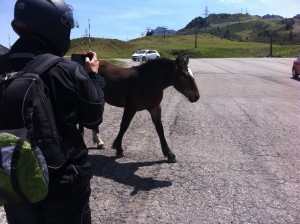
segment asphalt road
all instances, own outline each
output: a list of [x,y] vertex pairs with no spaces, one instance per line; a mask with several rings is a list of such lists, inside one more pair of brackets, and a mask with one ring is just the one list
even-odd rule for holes
[[[163,121],[166,138],[172,150],[177,156],[177,164],[168,164],[162,154],[158,138],[149,115],[146,111],[137,113],[124,137],[123,144],[126,157],[119,159],[114,158],[115,152],[110,146],[117,134],[123,109],[106,105],[103,124],[100,126],[103,139],[107,148],[103,150],[90,149],[90,158],[93,165],[93,171],[91,203],[93,223],[144,223],[148,224],[167,223],[171,224],[242,223],[296,223],[300,223],[300,81],[291,78],[291,66],[294,59],[285,59],[256,58],[254,59],[190,59],[190,65],[200,90],[200,100],[192,104],[173,88],[168,88],[165,92],[162,104]],[[86,136],[86,141],[89,146],[93,146],[89,131]]]

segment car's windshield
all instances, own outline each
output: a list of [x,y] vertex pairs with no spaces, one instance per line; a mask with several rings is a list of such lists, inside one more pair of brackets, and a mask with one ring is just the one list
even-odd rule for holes
[[146,53],[146,50],[140,50],[135,53],[142,54]]
[[297,58],[297,60],[300,60],[300,54]]

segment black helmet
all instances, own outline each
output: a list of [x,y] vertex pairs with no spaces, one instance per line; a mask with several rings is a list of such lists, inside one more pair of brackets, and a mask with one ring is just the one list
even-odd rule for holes
[[76,26],[73,15],[72,7],[68,5],[62,0],[17,0],[15,7],[14,14],[14,18],[12,22],[12,26],[16,33],[21,36],[29,30],[30,30],[34,33],[36,33],[40,36],[53,47],[54,52],[61,56],[62,56],[69,50],[70,44],[70,30]]

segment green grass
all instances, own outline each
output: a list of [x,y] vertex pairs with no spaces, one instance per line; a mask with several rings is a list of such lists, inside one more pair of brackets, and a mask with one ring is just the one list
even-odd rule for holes
[[[193,58],[222,58],[245,57],[265,57],[269,55],[269,44],[261,43],[239,41],[235,41],[224,39],[208,34],[200,34],[197,39],[197,48],[195,48],[195,35],[182,35],[167,37],[167,38],[155,36],[140,38],[129,41],[124,41],[109,39],[91,38],[91,49],[96,52],[99,58],[107,59],[118,58],[130,58],[133,52],[139,49],[156,49],[164,57],[169,58],[173,58],[181,54],[185,54]],[[294,57],[300,54],[300,45],[285,45],[273,44],[273,57]],[[74,39],[71,44],[71,48],[67,55],[69,55],[73,52],[84,52],[89,50],[88,42],[82,45],[82,39]]]
[[[275,31],[276,33],[273,40],[275,44],[284,45],[295,45],[300,44],[300,33],[299,29],[295,29],[291,32],[293,32],[293,39],[289,41],[289,35],[290,31],[284,31],[284,25],[280,23],[281,19],[258,19],[244,23],[238,23],[231,25],[221,27],[217,29],[213,29],[208,31],[210,34],[221,37],[224,37],[225,32],[228,30],[230,33],[230,38],[237,41],[249,41],[259,43],[268,43],[270,38],[258,34],[264,31],[269,30]],[[300,22],[296,20],[295,26],[299,26]]]

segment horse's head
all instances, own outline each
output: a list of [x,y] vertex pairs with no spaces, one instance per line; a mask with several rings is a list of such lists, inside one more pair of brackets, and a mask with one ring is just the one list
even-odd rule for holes
[[178,56],[175,61],[175,72],[174,74],[172,83],[176,90],[180,92],[188,98],[190,102],[196,102],[200,97],[200,96],[192,71],[188,68],[189,58],[187,57],[182,57]]

